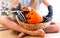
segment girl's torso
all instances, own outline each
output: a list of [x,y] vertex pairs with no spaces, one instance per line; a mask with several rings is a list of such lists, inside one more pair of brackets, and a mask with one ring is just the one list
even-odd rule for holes
[[[21,7],[25,6],[29,6],[32,0],[20,0],[19,2],[21,3]],[[41,0],[37,0],[37,4],[36,9],[37,11],[39,7],[40,9]]]

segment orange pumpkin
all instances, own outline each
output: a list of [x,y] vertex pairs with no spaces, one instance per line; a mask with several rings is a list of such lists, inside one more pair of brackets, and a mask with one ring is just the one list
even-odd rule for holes
[[29,24],[33,24],[37,23],[42,22],[43,19],[42,16],[41,16],[37,14],[38,12],[33,8],[26,6],[21,9],[24,11],[30,11],[26,14],[25,15],[25,16]]

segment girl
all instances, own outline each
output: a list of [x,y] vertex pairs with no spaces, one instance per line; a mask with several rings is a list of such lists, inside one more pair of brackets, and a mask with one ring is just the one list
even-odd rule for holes
[[[49,11],[48,15],[47,15],[43,17],[44,19],[43,23],[42,21],[43,25],[42,28],[44,27],[45,28],[43,32],[43,29],[35,30],[36,31],[27,30],[23,28],[20,26],[18,25],[20,24],[18,24],[10,19],[10,18],[5,17],[7,16],[0,16],[1,20],[0,18],[0,23],[11,29],[16,31],[21,32],[18,37],[18,38],[21,37],[26,34],[32,35],[43,36],[41,37],[45,36],[45,33],[46,32],[55,32],[59,30],[58,27],[59,26],[51,25],[47,27],[46,28],[46,24],[43,24],[45,23],[49,21],[51,20],[49,19],[52,19],[53,12],[52,7],[46,0],[13,0],[12,4],[9,10],[10,10],[10,16],[12,13],[11,11],[14,10],[21,10],[19,8],[23,7],[24,6],[29,6],[35,8],[33,9],[40,10],[38,9],[41,3],[41,2],[45,4]],[[34,25],[36,24],[31,24]],[[28,25],[30,25],[29,23]],[[52,31],[52,29],[53,29],[53,30]],[[20,7],[20,6],[21,6],[21,7]],[[44,31],[45,31],[45,32],[44,32]]]

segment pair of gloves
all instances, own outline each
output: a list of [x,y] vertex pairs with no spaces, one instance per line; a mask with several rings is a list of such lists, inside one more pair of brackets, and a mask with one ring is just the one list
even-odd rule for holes
[[50,5],[49,4],[48,9],[49,13],[45,16],[43,16],[43,22],[41,23],[46,23],[52,20],[53,10],[52,6]]

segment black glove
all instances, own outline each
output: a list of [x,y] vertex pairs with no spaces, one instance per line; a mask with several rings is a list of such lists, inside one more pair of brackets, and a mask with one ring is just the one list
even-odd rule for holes
[[51,5],[48,6],[48,11],[49,11],[48,15],[44,16],[43,17],[43,22],[41,23],[45,23],[48,22],[52,20],[53,10]]
[[48,7],[48,11],[49,11],[48,15],[52,17],[53,13],[53,8],[50,4]]
[[43,22],[41,23],[45,23],[48,22],[52,20],[52,17],[48,15],[43,17]]

